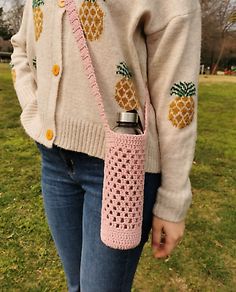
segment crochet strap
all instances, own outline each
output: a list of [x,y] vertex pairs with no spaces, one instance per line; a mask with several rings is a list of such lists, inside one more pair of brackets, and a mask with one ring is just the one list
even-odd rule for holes
[[[72,28],[75,38],[79,48],[82,60],[92,91],[92,92],[96,99],[100,111],[100,115],[104,123],[106,129],[110,129],[108,121],[105,112],[102,98],[97,81],[94,68],[92,62],[91,58],[87,44],[78,14],[76,5],[74,0],[65,0],[65,8],[67,12]],[[150,99],[148,90],[146,85],[145,87],[146,91],[145,108],[145,124],[144,133],[146,133],[148,120],[148,116]]]

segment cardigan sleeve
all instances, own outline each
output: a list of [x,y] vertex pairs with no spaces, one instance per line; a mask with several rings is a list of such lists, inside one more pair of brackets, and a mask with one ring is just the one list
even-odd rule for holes
[[197,102],[198,80],[200,61],[201,33],[201,12],[199,7],[193,11],[186,14],[176,16],[171,19],[165,27],[158,31],[146,36],[146,41],[148,56],[148,85],[150,94],[151,102],[156,114],[156,123],[158,132],[161,158],[161,164],[162,182],[157,194],[156,201],[153,208],[153,214],[158,217],[168,221],[175,222],[182,221],[185,217],[192,200],[191,184],[189,177],[194,155],[197,132]]
[[21,25],[19,30],[16,34],[12,36],[11,41],[13,48],[13,52],[11,56],[11,66],[14,71],[14,86],[20,105],[22,109],[32,100],[36,99],[36,92],[37,88],[35,80],[33,74],[29,65],[27,54],[27,45],[26,41],[28,32],[28,27],[33,25],[32,18],[32,12],[31,1],[27,0],[24,8],[22,20]]

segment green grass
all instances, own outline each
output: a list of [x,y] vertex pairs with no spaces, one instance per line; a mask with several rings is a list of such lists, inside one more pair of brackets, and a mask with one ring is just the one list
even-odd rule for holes
[[[236,109],[236,82],[218,82],[217,78],[212,82],[204,81],[200,86],[198,125],[198,138],[194,163],[191,174],[191,178],[193,190],[193,202],[189,210],[186,220],[185,236],[167,261],[154,259],[151,250],[151,235],[145,247],[135,276],[133,292],[184,291],[235,291],[236,279],[236,247],[235,243],[236,225],[236,204],[234,171],[236,167],[235,159],[236,155],[236,119],[235,115]],[[19,122],[20,108],[13,90],[8,66],[0,64],[0,71],[0,177],[0,273],[1,291],[66,291],[64,274],[46,223],[43,209],[40,184],[40,156],[32,140],[26,135]]]

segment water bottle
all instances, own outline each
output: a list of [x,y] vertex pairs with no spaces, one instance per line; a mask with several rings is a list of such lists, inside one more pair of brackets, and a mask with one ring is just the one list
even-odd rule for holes
[[131,134],[138,135],[143,134],[143,132],[139,124],[139,117],[137,112],[135,111],[130,111],[126,112],[122,112],[118,113],[118,116],[117,125],[113,130],[114,132],[124,134]]

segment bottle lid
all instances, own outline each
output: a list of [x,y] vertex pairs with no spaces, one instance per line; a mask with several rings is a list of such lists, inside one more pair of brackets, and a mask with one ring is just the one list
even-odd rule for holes
[[138,123],[138,113],[134,112],[119,112],[118,115],[118,120],[119,122],[134,123]]

